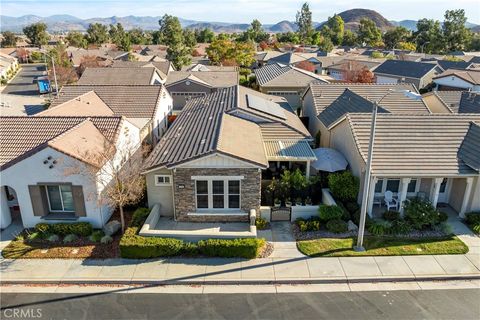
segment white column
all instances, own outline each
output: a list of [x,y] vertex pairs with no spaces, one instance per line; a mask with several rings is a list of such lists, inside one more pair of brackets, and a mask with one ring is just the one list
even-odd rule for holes
[[0,192],[0,203],[1,201],[0,208],[0,228],[3,229],[7,227],[11,224],[12,219],[11,218],[11,214],[5,190],[5,189],[2,185]]
[[460,212],[459,211],[459,215],[461,218],[465,218],[465,213],[467,209],[468,202],[470,198],[472,187],[473,181],[473,177],[469,177],[467,178],[466,179],[466,186],[463,198],[463,200]]
[[435,178],[431,196],[430,199],[431,202],[434,208],[436,208],[438,200],[439,192],[441,184],[443,180],[443,178]]
[[403,215],[404,210],[403,207],[403,202],[406,200],[407,196],[408,185],[411,181],[411,178],[402,178],[401,181],[400,193],[399,204],[399,210],[401,214],[402,217]]
[[307,161],[306,164],[306,178],[308,179],[310,176],[310,161]]
[[378,179],[377,177],[373,177],[370,184],[369,191],[368,201],[367,212],[371,218],[373,215],[373,205],[375,193],[375,188],[377,181],[378,183]]

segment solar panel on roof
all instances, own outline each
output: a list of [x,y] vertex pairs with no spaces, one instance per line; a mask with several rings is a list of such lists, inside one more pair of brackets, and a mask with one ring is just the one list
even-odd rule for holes
[[277,103],[261,98],[257,96],[247,94],[247,97],[248,107],[268,114],[277,117],[281,119],[286,120],[286,118],[282,107],[280,107]]

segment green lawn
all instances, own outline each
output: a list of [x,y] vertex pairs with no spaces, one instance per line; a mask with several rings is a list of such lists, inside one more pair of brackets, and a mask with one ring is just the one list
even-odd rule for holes
[[355,252],[352,248],[356,242],[356,238],[326,238],[311,240],[298,241],[297,244],[299,251],[308,256],[328,256],[332,257],[349,256],[384,256],[407,255],[453,254],[464,254],[468,252],[468,247],[460,240],[455,236],[449,236],[442,238],[432,238],[414,239],[386,237],[365,237],[364,242],[365,252]]

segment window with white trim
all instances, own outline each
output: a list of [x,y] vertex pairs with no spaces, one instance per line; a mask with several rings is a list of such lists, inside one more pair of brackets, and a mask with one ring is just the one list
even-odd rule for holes
[[213,179],[208,179],[204,180],[200,179],[195,180],[195,185],[196,209],[231,210],[229,209],[240,210],[240,179],[227,179],[215,178]]
[[170,186],[172,183],[172,176],[170,175],[155,175],[155,185],[158,186]]
[[45,189],[48,201],[49,209],[52,212],[75,212],[73,196],[72,190],[70,185],[46,185]]

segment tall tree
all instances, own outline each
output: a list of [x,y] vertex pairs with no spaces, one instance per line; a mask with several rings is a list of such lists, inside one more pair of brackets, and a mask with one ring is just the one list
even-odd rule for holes
[[6,47],[16,47],[16,43],[18,38],[13,32],[8,31],[4,31],[2,34],[3,38],[0,45],[5,48]]
[[27,26],[23,28],[23,32],[28,39],[29,44],[33,46],[37,46],[39,47],[48,43],[49,37],[46,31],[47,27],[48,26],[44,23],[40,22],[39,23],[35,23]]
[[308,43],[313,32],[312,16],[312,12],[310,11],[308,3],[304,3],[302,6],[301,10],[297,12],[296,17],[296,22],[295,22],[298,27],[298,33],[302,42],[304,43]]
[[215,39],[215,35],[213,31],[212,30],[208,28],[201,29],[203,30],[196,29],[195,32],[197,42],[202,43],[210,43]]
[[89,44],[93,44],[98,46],[108,42],[109,38],[109,34],[108,31],[107,26],[104,25],[99,23],[94,23],[89,25],[87,29],[87,33],[86,38]]
[[236,42],[229,40],[215,39],[211,44],[206,50],[210,61],[216,65],[232,65],[246,67],[250,67],[254,60],[255,50],[252,44],[247,42]]
[[125,31],[121,23],[117,23],[117,25],[110,25],[109,31],[110,41],[116,45],[118,49],[125,51],[130,51],[131,43],[130,39],[130,35],[126,32]]
[[128,31],[128,34],[130,38],[130,42],[133,44],[138,45],[143,45],[148,43],[149,41],[149,37],[145,34],[143,30],[139,28],[135,28]]
[[467,20],[464,9],[459,9],[457,10],[447,10],[445,14],[445,19],[443,25],[443,33],[447,51],[465,50],[469,44],[471,40],[472,36],[471,31],[464,26]]
[[194,31],[190,29],[185,29],[184,28],[183,33],[185,44],[186,46],[190,48],[194,48],[197,44],[196,36],[195,35]]
[[379,46],[381,43],[382,37],[380,29],[378,28],[373,20],[366,18],[361,18],[358,33],[359,41],[364,43],[368,46]]
[[[75,69],[66,50],[65,44],[58,44],[54,47],[48,51],[48,56],[54,60],[55,66],[55,73],[57,81],[59,88],[67,84],[71,84],[77,81],[78,77]],[[53,80],[53,65],[51,59],[47,59],[49,67],[48,69],[48,73],[50,80]]]
[[176,68],[180,70],[183,66],[188,64],[191,62],[191,58],[190,53],[192,52],[192,48],[186,45],[183,31],[180,22],[178,18],[170,15],[165,14],[159,22],[160,28],[159,37],[160,42],[168,46],[167,53],[167,59],[171,61]]
[[357,46],[358,44],[358,39],[357,34],[353,32],[350,30],[345,30],[343,37],[342,45],[347,46]]
[[81,33],[77,31],[70,31],[67,35],[66,39],[69,45],[75,47],[82,48],[86,48],[88,43],[84,35]]
[[407,42],[410,37],[411,37],[411,33],[409,30],[402,26],[398,26],[385,32],[384,36],[383,37],[385,46],[387,49],[391,49],[398,48],[400,42]]
[[241,35],[240,40],[243,41],[253,41],[257,43],[268,40],[269,36],[264,30],[262,25],[260,21],[256,19],[254,19],[251,23],[250,27]]
[[327,22],[323,26],[321,31],[323,36],[325,37],[329,37],[334,45],[341,45],[343,41],[344,33],[344,22],[342,18],[338,15],[336,14],[333,16],[328,18]]
[[417,31],[413,35],[416,44],[417,50],[423,53],[442,53],[445,49],[445,43],[444,43],[442,30],[439,21],[431,19],[421,19],[417,21]]

